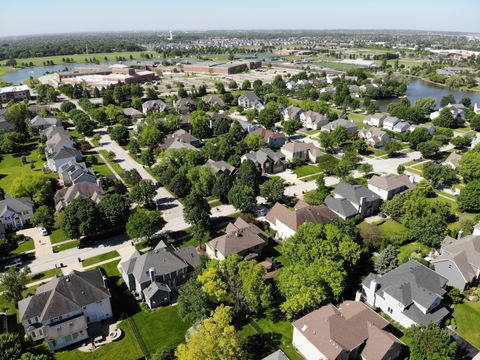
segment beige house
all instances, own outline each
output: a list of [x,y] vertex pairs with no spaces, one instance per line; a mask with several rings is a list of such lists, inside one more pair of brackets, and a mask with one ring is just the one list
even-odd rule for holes
[[457,169],[459,167],[462,156],[456,153],[451,153],[443,163],[443,165],[448,166],[453,169]]
[[291,142],[286,144],[280,149],[281,153],[285,155],[285,157],[289,162],[295,159],[299,159],[309,161],[313,163],[317,163],[321,156],[326,155],[321,150],[314,145],[310,143],[296,142]]

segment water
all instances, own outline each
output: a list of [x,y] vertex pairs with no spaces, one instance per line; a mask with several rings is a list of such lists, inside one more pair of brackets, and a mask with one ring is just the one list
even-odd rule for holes
[[[437,100],[437,105],[439,108],[442,97],[448,95],[453,95],[458,102],[464,97],[469,97],[474,105],[476,103],[480,104],[480,92],[453,90],[419,79],[413,79],[408,85],[406,94],[412,105],[413,105],[416,100],[420,98],[432,97]],[[389,103],[396,103],[400,100],[396,98],[394,99],[378,100],[374,103],[383,111],[385,111]]]

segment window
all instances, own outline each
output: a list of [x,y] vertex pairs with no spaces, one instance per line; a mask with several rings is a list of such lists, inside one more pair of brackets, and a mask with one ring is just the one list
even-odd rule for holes
[[387,312],[391,314],[393,313],[393,309],[392,309],[389,307],[388,306]]

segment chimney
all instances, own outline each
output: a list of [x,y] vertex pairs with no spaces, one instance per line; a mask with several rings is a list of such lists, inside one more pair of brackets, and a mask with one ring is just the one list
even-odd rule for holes
[[462,238],[464,233],[463,229],[460,229],[457,236],[457,240],[458,240]]
[[152,266],[152,268],[149,268],[148,272],[150,279],[151,282],[155,282],[155,270]]
[[361,215],[363,211],[363,206],[365,202],[365,197],[361,196],[363,197],[360,197],[359,205],[359,209],[358,210]]

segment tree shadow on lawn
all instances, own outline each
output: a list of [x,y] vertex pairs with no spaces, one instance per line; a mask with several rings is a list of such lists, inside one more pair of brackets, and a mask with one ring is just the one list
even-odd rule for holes
[[247,359],[261,359],[269,355],[277,350],[281,344],[281,335],[277,333],[261,333],[248,336],[244,343],[244,348],[247,353]]

